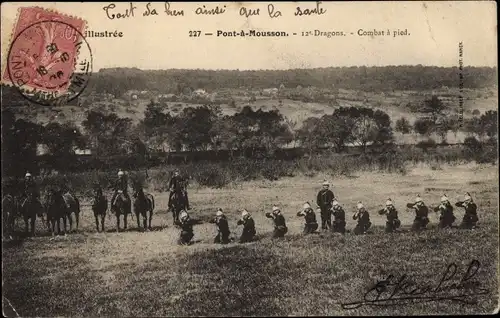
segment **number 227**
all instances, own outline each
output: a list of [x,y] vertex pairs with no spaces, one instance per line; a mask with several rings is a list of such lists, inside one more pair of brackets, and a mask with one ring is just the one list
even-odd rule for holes
[[189,31],[189,37],[200,37],[201,33],[201,31],[197,30],[195,31]]

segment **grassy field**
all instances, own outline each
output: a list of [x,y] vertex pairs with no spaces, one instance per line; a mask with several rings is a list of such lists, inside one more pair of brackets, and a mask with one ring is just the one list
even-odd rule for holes
[[[194,217],[206,222],[195,226],[195,244],[185,247],[175,245],[179,231],[171,226],[171,215],[165,212],[167,193],[154,193],[157,209],[153,220],[154,232],[139,232],[134,219],[130,231],[114,233],[115,218],[106,219],[106,233],[96,233],[92,213],[88,205],[84,207],[80,230],[62,237],[49,238],[40,223],[38,231],[44,235],[10,243],[2,250],[4,295],[22,316],[148,316],[335,315],[383,315],[492,313],[498,305],[498,166],[469,164],[456,166],[444,166],[439,170],[432,170],[424,165],[412,167],[406,175],[377,173],[360,173],[353,176],[331,179],[334,192],[346,210],[348,230],[353,228],[352,212],[357,201],[362,200],[370,213],[373,226],[371,233],[363,236],[322,234],[302,237],[303,219],[294,216],[305,200],[313,201],[323,179],[331,176],[321,175],[314,179],[303,177],[286,178],[275,182],[257,181],[219,190],[200,188],[189,190]],[[458,267],[455,281],[459,282],[471,260],[478,260],[481,265],[474,279],[488,294],[477,296],[477,304],[470,305],[443,300],[385,307],[365,306],[349,310],[342,308],[342,304],[358,301],[377,282],[392,274],[397,277],[406,274],[416,284],[438,284],[448,265],[454,263]],[[480,227],[473,231],[455,229],[443,231],[436,230],[437,216],[432,212],[430,228],[421,234],[408,233],[414,215],[404,207],[419,193],[428,205],[437,204],[442,194],[446,193],[453,203],[462,196],[468,190],[479,206]],[[224,208],[234,237],[240,236],[241,228],[236,228],[237,209],[246,208],[254,215],[259,241],[244,245],[233,243],[220,247],[211,243],[216,233],[214,225],[206,223],[219,207]],[[384,234],[385,219],[376,212],[389,196],[394,200],[403,225],[402,233]],[[289,232],[283,240],[271,240],[272,222],[264,217],[264,210],[270,210],[273,204],[279,204],[286,218]],[[461,220],[464,210],[456,208],[457,223]]]

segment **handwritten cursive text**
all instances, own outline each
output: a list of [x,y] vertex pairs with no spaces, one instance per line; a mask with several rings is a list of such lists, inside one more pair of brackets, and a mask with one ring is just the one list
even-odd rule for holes
[[325,14],[327,10],[323,8],[321,8],[321,1],[317,1],[316,4],[316,8],[312,9],[303,9],[300,7],[296,7],[296,10],[294,14],[296,16],[318,15],[320,15]]
[[184,16],[184,10],[178,10],[180,11],[174,10],[170,10],[170,4],[169,2],[165,2],[165,6],[164,4],[165,9],[165,13],[170,16]]
[[410,280],[410,278],[405,274],[398,278],[391,274],[384,280],[378,282],[364,294],[364,300],[342,304],[342,309],[355,309],[365,305],[378,306],[391,306],[421,302],[442,301],[451,301],[460,302],[466,304],[476,304],[475,296],[485,295],[491,292],[481,287],[479,282],[471,279],[478,273],[480,266],[480,262],[474,259],[469,265],[466,271],[463,275],[457,275],[457,264],[449,264],[437,285],[419,284]]
[[113,3],[112,3],[102,8],[106,13],[107,16],[110,20],[117,19],[125,18],[134,17],[134,10],[138,8],[131,3],[130,4],[130,8],[126,9],[124,13],[114,13],[109,10],[117,8],[115,7],[117,6]]
[[211,9],[207,9],[205,5],[201,6],[203,7],[198,7],[195,11],[196,14],[199,15],[219,15],[225,13],[225,11],[226,5],[225,5],[221,8],[218,7],[220,6],[216,6],[216,7]]

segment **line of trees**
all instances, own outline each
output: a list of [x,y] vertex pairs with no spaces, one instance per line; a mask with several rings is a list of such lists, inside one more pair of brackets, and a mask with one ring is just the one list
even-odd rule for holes
[[[317,149],[326,147],[335,152],[343,152],[349,144],[360,146],[364,152],[370,144],[381,153],[392,147],[394,140],[391,118],[383,111],[365,107],[338,107],[330,114],[317,118],[313,117],[306,119],[298,130],[296,123],[283,116],[277,109],[268,111],[254,110],[248,105],[233,115],[223,115],[219,106],[207,105],[194,108],[185,108],[178,114],[173,114],[165,110],[164,105],[152,101],[146,108],[143,119],[136,125],[128,118],[122,118],[114,113],[106,114],[93,110],[88,111],[81,129],[69,122],[62,124],[52,122],[44,126],[21,119],[17,119],[9,109],[2,112],[2,157],[3,171],[18,175],[27,170],[33,170],[37,166],[36,153],[38,144],[45,144],[57,167],[67,169],[71,162],[75,161],[75,148],[90,148],[94,156],[101,157],[132,154],[146,159],[149,152],[163,150],[186,151],[227,150],[232,158],[233,152],[247,153],[254,157],[255,153],[261,153],[268,158],[272,158],[275,151],[287,145],[305,147],[311,156]],[[405,133],[413,130],[421,134],[437,131],[448,131],[451,120],[442,115],[443,107],[438,98],[432,98],[426,103],[430,116],[416,121],[412,127],[404,117],[395,122],[395,130]],[[497,136],[498,119],[496,111],[489,111],[483,114],[464,121],[463,128],[471,134],[479,137],[481,142],[486,138],[492,146]],[[477,148],[473,141],[469,140],[469,144]]]
[[460,118],[457,114],[452,115],[444,113],[445,107],[441,100],[436,95],[430,99],[425,101],[424,106],[419,112],[424,115],[416,119],[412,126],[404,116],[395,121],[395,131],[407,134],[414,132],[421,135],[429,135],[434,132],[441,138],[441,142],[445,143],[448,131],[452,131],[456,134],[459,130],[476,136],[482,140],[495,137],[498,132],[498,112],[490,110],[481,115],[477,110],[473,113],[473,117],[469,119]]
[[[368,67],[364,66],[319,68],[313,69],[271,70],[242,71],[236,70],[151,70],[144,71],[136,68],[119,68],[101,69],[98,73],[94,74],[89,89],[98,93],[109,93],[119,97],[128,90],[152,90],[164,93],[181,94],[185,88],[196,89],[200,88],[212,90],[222,87],[227,88],[238,88],[242,87],[259,88],[278,87],[282,84],[287,87],[310,86],[321,88],[328,88],[332,87],[365,91],[422,90],[436,89],[443,86],[452,87],[458,87],[459,83],[458,77],[460,72],[457,67],[444,68],[440,67],[416,65],[418,66],[400,66]],[[465,67],[462,71],[464,88],[477,88],[488,87],[496,83],[497,69],[489,67]]]

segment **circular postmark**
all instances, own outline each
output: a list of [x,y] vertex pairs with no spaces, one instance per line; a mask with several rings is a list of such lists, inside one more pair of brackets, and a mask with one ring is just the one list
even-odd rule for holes
[[80,30],[65,22],[48,20],[34,23],[19,32],[13,40],[7,55],[7,70],[9,79],[22,95],[31,102],[46,106],[64,105],[77,98],[87,86],[91,77],[93,60],[90,46]]

